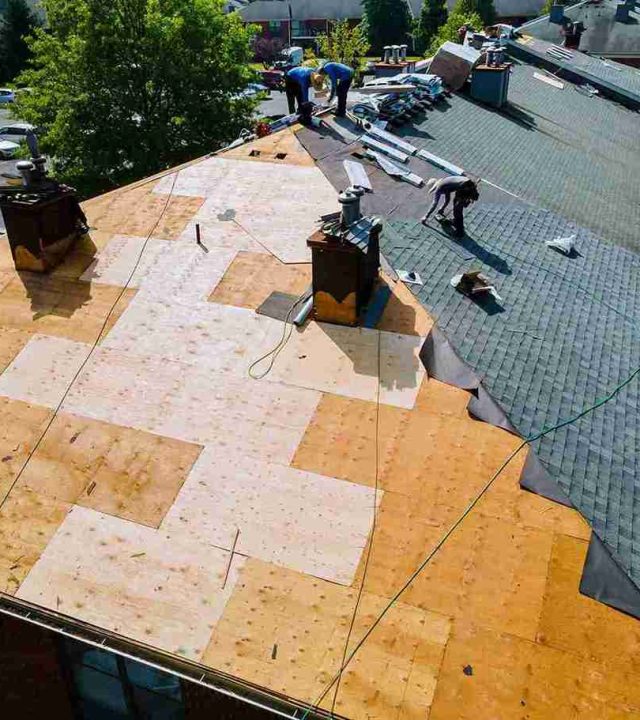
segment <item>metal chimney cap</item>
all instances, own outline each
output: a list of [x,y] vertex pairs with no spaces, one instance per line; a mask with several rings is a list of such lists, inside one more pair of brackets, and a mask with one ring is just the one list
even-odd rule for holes
[[16,163],[16,168],[18,171],[29,170],[33,170],[35,166],[34,165],[31,160],[21,160]]

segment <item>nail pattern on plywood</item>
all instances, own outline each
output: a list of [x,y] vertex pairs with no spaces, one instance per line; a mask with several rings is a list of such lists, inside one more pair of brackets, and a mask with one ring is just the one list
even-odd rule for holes
[[374,493],[370,488],[270,463],[238,457],[231,462],[216,448],[205,448],[160,528],[175,537],[184,536],[195,542],[207,542],[224,547],[235,527],[240,530],[236,551],[345,585],[350,585],[372,526],[374,510]]
[[376,401],[378,390],[378,342],[380,342],[380,402],[406,408],[413,407],[425,371],[417,355],[424,339],[414,336],[393,334],[359,327],[355,328],[312,322],[302,329],[294,332],[289,342],[279,355],[278,361],[268,376],[268,380],[365,400]]
[[23,473],[19,485],[28,487],[49,498],[86,507],[152,527],[158,527],[177,495],[201,450],[201,446],[60,412],[55,419]]
[[229,561],[229,552],[206,544],[188,542],[143,526],[81,507],[73,507],[21,586],[17,596],[29,601],[190,659],[198,659],[204,650],[213,629],[234,589],[244,558],[234,555],[226,585],[222,588]]
[[[338,210],[337,193],[318,168],[268,163],[250,163],[240,160],[218,157],[209,159],[180,171],[173,187],[174,195],[203,196],[207,198],[193,219],[210,231],[230,222],[236,223],[251,237],[284,262],[291,263],[310,262],[310,253],[305,241],[316,229],[319,216]],[[172,177],[165,177],[156,184],[154,193],[168,193],[172,185]],[[291,201],[295,192],[295,202]]]

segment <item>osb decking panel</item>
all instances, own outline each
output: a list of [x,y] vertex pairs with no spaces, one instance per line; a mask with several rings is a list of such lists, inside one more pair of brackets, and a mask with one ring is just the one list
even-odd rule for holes
[[[120,234],[145,237],[152,233],[156,237],[172,240],[178,237],[203,203],[204,197],[172,195],[170,199],[165,195],[154,193],[154,183],[150,182],[125,192],[113,193],[87,201],[83,205],[90,227],[105,233]],[[173,176],[171,174],[168,189],[170,189]]]
[[49,498],[90,508],[144,525],[158,527],[173,502],[201,450],[201,446],[60,412],[55,419],[21,477],[20,483]]
[[[39,333],[61,337],[88,343],[96,341],[107,319],[112,326],[135,293],[134,289],[122,292],[122,288],[75,281],[53,275],[40,275],[26,272],[15,275],[0,293],[0,326],[32,334]],[[109,315],[121,294],[122,295],[113,312]]]
[[282,131],[221,153],[219,157],[256,162],[268,162],[277,164],[296,165],[306,167],[315,167],[315,161],[306,151],[290,127]]
[[503,633],[477,628],[467,627],[456,622],[452,636],[448,643],[429,720],[513,720],[557,718],[617,720],[640,717],[640,677],[629,668],[619,668],[613,672],[606,666]]
[[0,592],[15,594],[22,582],[45,549],[71,508],[70,504],[46,497],[28,488],[15,487],[0,507]]
[[[355,591],[249,559],[242,572],[238,586],[213,634],[203,657],[205,663],[309,702],[315,700],[340,665],[355,601]],[[401,707],[416,713],[426,713],[431,702],[443,650],[449,634],[450,620],[436,613],[421,611],[399,603],[384,619],[365,644],[353,665],[344,676],[335,710],[350,717],[385,719],[395,717]],[[355,642],[386,602],[384,598],[365,593],[353,634]],[[332,691],[323,702],[323,707],[331,707]]]
[[287,293],[299,296],[311,285],[311,264],[284,264],[271,255],[240,251],[228,268],[223,278],[208,298],[211,302],[252,309],[256,309],[275,291]]
[[51,417],[52,411],[44,407],[6,398],[0,396],[0,416],[3,420],[0,424],[0,503],[2,502],[27,458]]

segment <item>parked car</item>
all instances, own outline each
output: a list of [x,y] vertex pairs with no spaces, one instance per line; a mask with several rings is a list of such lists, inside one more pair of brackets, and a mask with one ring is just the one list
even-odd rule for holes
[[0,104],[6,104],[14,102],[15,98],[15,93],[13,90],[6,88],[0,88]]
[[4,140],[0,140],[0,159],[9,159],[13,157],[19,149],[20,145],[14,142]]

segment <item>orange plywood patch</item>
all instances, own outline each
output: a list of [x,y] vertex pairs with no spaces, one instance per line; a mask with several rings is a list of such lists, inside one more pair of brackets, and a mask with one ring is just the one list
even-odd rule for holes
[[[341,662],[349,625],[355,602],[355,592],[323,581],[249,559],[233,594],[203,656],[204,664],[235,674],[306,702],[313,702],[330,682]],[[400,603],[389,612],[363,646],[344,676],[335,711],[351,718],[393,718],[406,702],[408,713],[427,710],[432,701],[434,682],[449,633],[449,618],[406,606]],[[387,602],[384,598],[364,594],[352,641],[358,641]],[[331,707],[333,692],[329,692],[321,706]]]
[[119,319],[137,293],[137,289],[131,288],[126,288],[116,302],[111,311],[107,316],[99,341],[101,343]]
[[640,677],[628,669],[610,674],[605,666],[519,638],[485,629],[465,627],[456,621],[453,634],[448,643],[429,720],[480,720],[541,718],[595,718],[607,720],[640,716]]
[[26,344],[31,336],[31,333],[19,329],[13,328],[0,327],[0,374],[10,364]]
[[23,473],[20,483],[47,497],[64,502],[77,504],[142,524],[158,527],[175,498],[201,450],[201,446],[155,435],[138,430],[62,413],[57,416]]
[[315,162],[302,145],[290,127],[281,131],[219,154],[219,157],[226,159],[234,159],[309,167],[315,167]]
[[[402,601],[415,606],[533,639],[536,633],[542,605],[552,541],[552,534],[533,528],[527,528],[486,516],[475,510],[469,515],[403,594]],[[365,589],[370,592],[390,597],[402,586],[463,512],[465,506],[455,508],[416,502],[414,498],[386,491],[382,498]]]
[[10,594],[14,594],[43,551],[71,508],[70,504],[54,500],[27,488],[15,487],[0,507],[0,591]]
[[254,309],[258,307],[275,291],[293,294],[299,297],[311,284],[311,264],[284,264],[271,255],[241,251],[230,265],[221,281],[209,298],[210,302]]
[[[118,287],[74,281],[49,275],[39,275],[31,273],[21,273],[20,277],[14,278],[0,293],[0,326],[29,333],[38,333],[63,337],[81,342],[93,343],[98,337],[106,318],[122,292]],[[124,294],[117,306],[117,311],[121,313],[134,295],[132,291]],[[117,319],[117,313],[112,313],[110,320],[112,325]]]
[[[5,398],[0,398],[0,416],[3,420],[0,424],[0,503],[4,499],[33,447],[44,430],[53,412],[47,408]],[[25,522],[29,522],[29,518],[25,516]]]
[[433,325],[433,320],[428,313],[415,298],[413,294],[403,282],[392,283],[389,279],[386,283],[392,292],[377,327],[381,330],[406,334],[426,336]]
[[50,276],[72,280],[77,280],[92,263],[97,253],[104,248],[111,238],[113,234],[101,232],[97,230],[89,230],[91,231],[78,239],[60,265],[53,269]]
[[196,213],[205,199],[201,197],[172,196],[167,204],[167,195],[153,193],[154,183],[150,183],[95,198],[84,203],[83,207],[91,227],[104,233],[119,234],[145,237],[152,233],[155,238],[176,239],[184,230],[186,226]]
[[612,676],[624,669],[632,670],[640,675],[640,624],[637,620],[579,593],[579,585],[588,545],[585,541],[559,534],[555,537],[549,570],[549,574],[537,642],[569,651],[583,658],[596,660],[614,665],[616,669],[611,671]]
[[[321,400],[292,461],[292,465],[297,468],[370,486],[375,486],[376,460],[376,403],[325,394]],[[380,444],[378,452],[379,474],[385,466],[399,442],[410,411],[381,404],[378,433]]]

